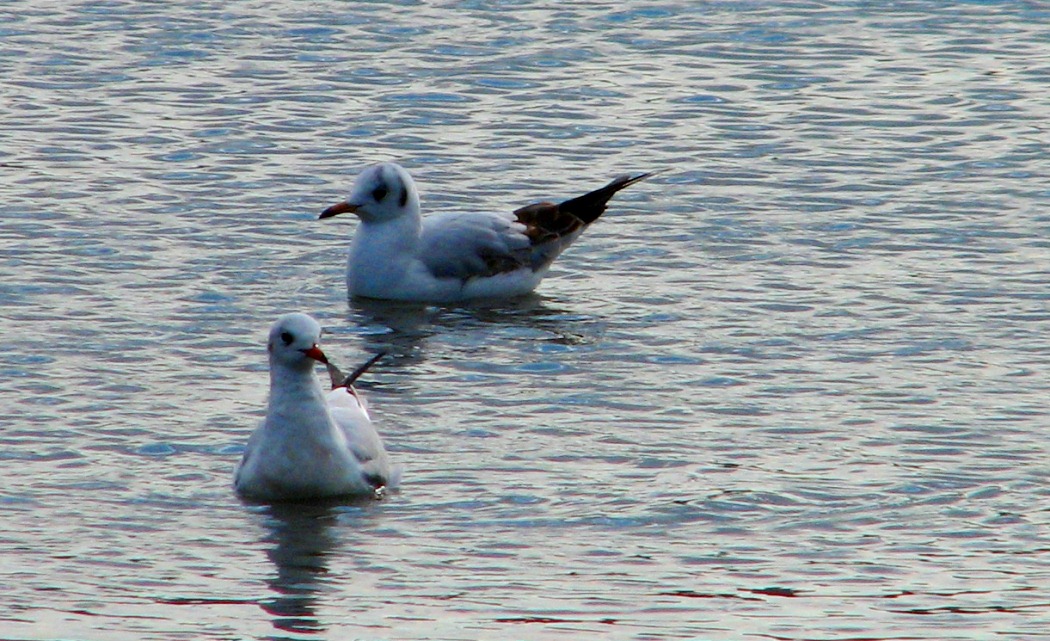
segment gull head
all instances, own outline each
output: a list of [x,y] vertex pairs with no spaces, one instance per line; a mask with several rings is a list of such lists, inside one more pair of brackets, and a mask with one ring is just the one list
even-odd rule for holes
[[371,166],[362,172],[356,180],[347,200],[327,208],[319,217],[323,219],[346,213],[355,213],[365,222],[379,222],[396,219],[409,212],[419,212],[418,194],[413,180],[406,170],[398,164],[389,162]]
[[281,316],[271,327],[268,340],[267,347],[272,365],[282,365],[293,369],[310,370],[316,362],[327,364],[328,359],[318,346],[321,330],[320,325],[311,316],[301,313],[292,313]]

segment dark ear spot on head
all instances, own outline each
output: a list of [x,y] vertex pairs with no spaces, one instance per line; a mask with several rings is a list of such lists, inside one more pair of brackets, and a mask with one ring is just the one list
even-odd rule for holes
[[372,191],[371,195],[373,199],[377,202],[381,202],[386,196],[388,192],[388,188],[384,185],[379,185]]
[[408,191],[406,187],[402,187],[399,198],[399,207],[405,207],[408,201]]

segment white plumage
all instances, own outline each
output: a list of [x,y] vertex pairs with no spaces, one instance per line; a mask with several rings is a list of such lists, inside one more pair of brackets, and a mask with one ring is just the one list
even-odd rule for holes
[[541,282],[554,259],[603,213],[614,193],[651,175],[622,176],[601,188],[559,204],[547,202],[535,203],[507,213],[440,213],[421,217],[418,193],[413,180],[405,169],[394,163],[383,163],[367,168],[357,179],[347,200],[323,211],[321,219],[352,212],[362,219],[351,244],[347,269],[347,285],[350,296],[433,302],[451,302],[475,298],[516,296],[530,292]]
[[380,437],[372,425],[365,401],[350,384],[325,391],[313,371],[318,362],[328,364],[327,358],[317,345],[321,330],[319,324],[307,314],[295,313],[280,317],[271,328],[267,345],[270,364],[270,390],[266,417],[249,438],[243,457],[235,472],[234,485],[239,494],[252,499],[268,501],[298,500],[346,495],[373,495],[382,488],[398,486],[400,468],[392,465]]

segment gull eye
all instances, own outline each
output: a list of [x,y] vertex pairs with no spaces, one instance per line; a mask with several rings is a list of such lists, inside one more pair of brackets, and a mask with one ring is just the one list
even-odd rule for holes
[[377,202],[383,201],[388,192],[388,188],[384,185],[380,185],[373,190],[371,194],[372,198]]
[[294,336],[289,332],[285,331],[280,334],[280,338],[286,346],[291,345],[294,341]]

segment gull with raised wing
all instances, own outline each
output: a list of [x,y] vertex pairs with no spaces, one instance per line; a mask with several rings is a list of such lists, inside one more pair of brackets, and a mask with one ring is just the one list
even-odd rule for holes
[[359,175],[347,200],[325,209],[320,219],[353,212],[362,220],[350,246],[347,270],[348,295],[356,297],[432,302],[452,302],[476,298],[518,296],[532,291],[545,276],[553,260],[605,211],[608,201],[620,190],[649,177],[651,173],[621,176],[599,189],[557,204],[550,202],[535,203],[507,213],[469,213],[447,212],[421,216],[419,198],[413,179],[403,167],[389,162],[371,166]]
[[[270,366],[270,389],[266,417],[250,437],[234,476],[234,484],[238,493],[250,499],[265,501],[285,501],[356,495],[379,495],[387,488],[395,488],[399,482],[400,467],[392,465],[381,439],[372,424],[365,401],[353,386],[353,381],[379,357],[373,358],[350,377],[343,378],[318,346],[321,330],[316,320],[306,314],[294,313],[282,316],[272,325],[267,344]],[[327,365],[333,380],[332,390],[325,392],[313,371],[318,362]]]

